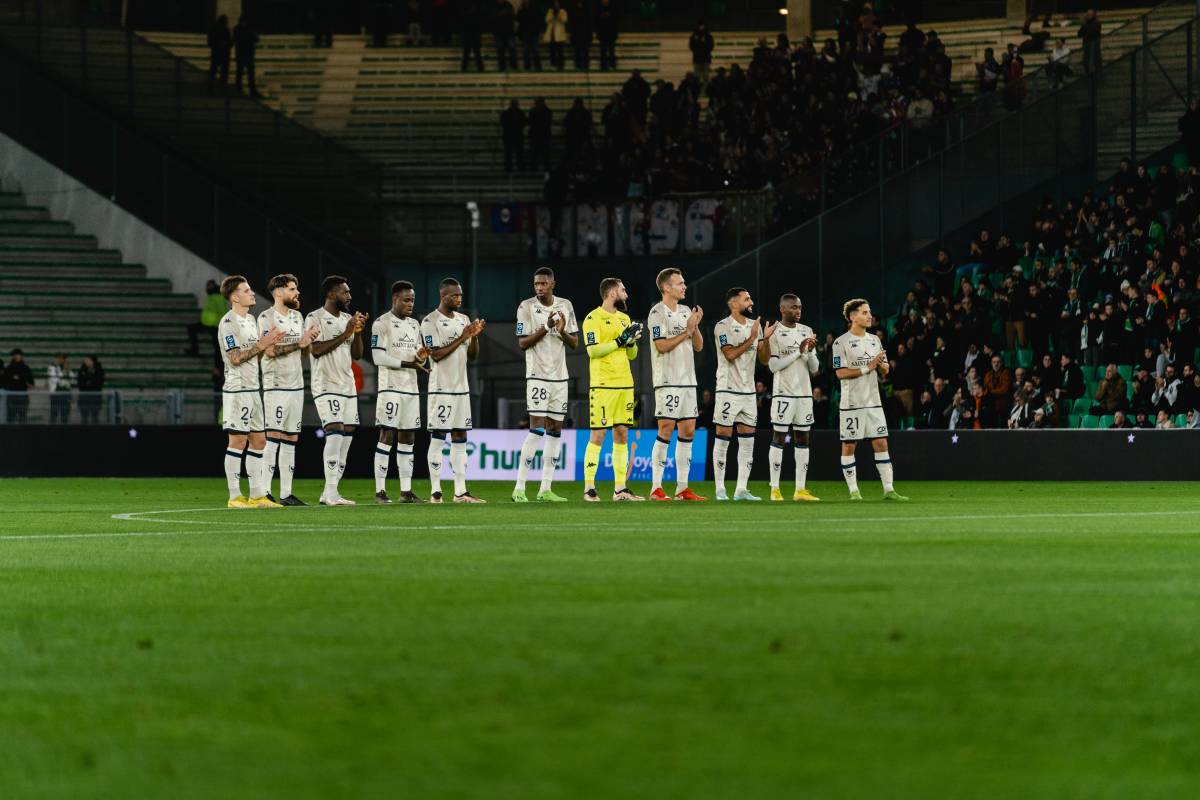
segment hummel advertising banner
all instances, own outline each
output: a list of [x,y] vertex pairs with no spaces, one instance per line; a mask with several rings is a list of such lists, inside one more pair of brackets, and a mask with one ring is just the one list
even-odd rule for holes
[[[474,429],[468,433],[468,478],[476,480],[514,480],[519,464],[521,448],[527,434],[525,430]],[[582,481],[584,473],[583,459],[590,434],[589,430],[569,429],[562,432],[562,447],[555,473],[555,481]],[[651,455],[657,435],[656,430],[629,430],[631,472],[630,481],[650,481],[652,472]],[[703,481],[705,472],[708,431],[698,428],[695,433],[689,481]],[[612,436],[608,434],[603,448],[597,481],[612,481]],[[663,482],[673,482],[676,478],[674,446],[677,435],[673,435]],[[453,480],[448,443],[443,446],[442,480]],[[529,470],[529,479],[535,482],[541,477],[542,457],[540,447]]]

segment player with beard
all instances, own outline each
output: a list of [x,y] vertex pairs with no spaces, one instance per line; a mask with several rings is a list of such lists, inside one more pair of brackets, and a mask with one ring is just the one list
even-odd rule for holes
[[346,278],[331,275],[322,282],[324,306],[308,314],[306,328],[317,327],[319,331],[309,349],[312,360],[311,391],[325,434],[325,441],[323,462],[325,485],[320,501],[321,505],[355,505],[354,501],[343,498],[339,492],[339,482],[344,471],[354,431],[359,423],[357,389],[352,368],[353,360],[361,358],[364,352],[363,332],[369,316],[362,312],[349,313],[352,296]]
[[433,362],[430,375],[427,402],[427,426],[432,433],[427,456],[431,483],[430,503],[439,504],[443,502],[440,481],[444,442],[447,432],[451,437],[450,454],[455,486],[454,503],[486,503],[467,491],[467,431],[472,428],[472,417],[467,369],[467,362],[477,359],[480,349],[480,336],[486,324],[482,319],[473,320],[458,311],[462,304],[463,290],[458,281],[448,277],[441,282],[439,307],[422,319],[421,332]]
[[589,360],[589,412],[591,433],[585,454],[585,501],[598,502],[599,498],[595,488],[595,477],[599,467],[601,450],[609,428],[613,434],[612,460],[614,475],[613,501],[642,501],[646,499],[632,493],[626,486],[629,453],[628,428],[633,425],[634,387],[630,364],[637,356],[637,342],[643,329],[641,323],[634,323],[625,312],[628,295],[622,281],[615,278],[604,278],[599,287],[602,304],[587,315],[582,327]]
[[429,372],[429,349],[422,346],[420,324],[412,315],[415,299],[415,289],[409,281],[397,281],[391,288],[392,305],[390,310],[377,318],[372,327],[371,345],[372,357],[378,368],[378,384],[376,419],[379,435],[375,458],[376,502],[384,504],[392,502],[386,492],[386,482],[390,466],[392,446],[396,442],[396,460],[400,486],[399,503],[421,503],[412,488],[415,435],[421,424],[419,401],[418,372]]
[[280,475],[280,504],[284,506],[302,506],[307,505],[294,496],[292,491],[297,446],[303,409],[304,376],[301,357],[320,331],[314,326],[304,329],[304,319],[301,313],[297,278],[290,274],[281,274],[270,279],[267,288],[274,300],[274,305],[258,316],[259,335],[264,339],[273,328],[283,331],[283,338],[264,352],[261,364],[264,406],[266,417],[266,449],[264,455],[264,468],[269,497],[277,461]]
[[[738,461],[737,482],[733,500],[738,501],[757,501],[762,499],[750,493],[747,487],[752,465],[757,413],[754,368],[758,344],[764,337],[759,320],[746,318],[747,313],[753,313],[753,301],[748,291],[740,286],[727,291],[727,305],[731,313],[714,326],[714,335],[720,355],[717,359],[716,385],[715,432],[713,459],[717,501],[728,500],[724,478],[729,446],[735,429],[738,437]],[[773,327],[766,334],[773,332]]]

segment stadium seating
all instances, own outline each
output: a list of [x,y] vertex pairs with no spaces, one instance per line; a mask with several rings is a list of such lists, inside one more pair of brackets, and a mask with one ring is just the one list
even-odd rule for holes
[[56,352],[66,351],[72,368],[78,368],[84,355],[97,355],[106,373],[106,388],[211,388],[210,366],[205,360],[181,355],[187,344],[186,326],[200,318],[194,295],[174,293],[168,280],[148,278],[145,266],[123,263],[119,251],[100,249],[94,237],[77,234],[70,223],[52,220],[47,209],[29,206],[21,194],[5,193],[0,194],[0,300],[6,312],[0,317],[0,341],[5,359],[13,346],[22,348],[40,388],[44,388],[46,369]]
[[[367,47],[367,36],[337,36],[331,49],[313,49],[309,36],[263,36],[258,58],[259,84],[271,105],[375,158],[395,172],[387,187],[391,200],[496,200],[540,198],[540,175],[503,175],[497,115],[510,99],[519,99],[527,109],[533,98],[542,95],[555,113],[556,127],[573,98],[583,97],[598,121],[598,111],[636,68],[650,83],[659,78],[676,82],[691,68],[686,33],[670,34],[623,34],[618,43],[618,71],[609,72],[496,72],[493,58],[485,58],[486,72],[461,72],[458,47]],[[974,66],[988,46],[1001,53],[1007,44],[1023,41],[1020,26],[998,18],[922,25],[924,30],[936,30],[953,63],[952,78],[960,98],[975,94]],[[759,37],[774,37],[774,32],[717,33],[713,67],[748,62]],[[147,32],[142,35],[201,67],[207,67],[208,52],[201,34]],[[1147,10],[1139,8],[1107,12],[1102,16],[1109,31]],[[894,51],[903,28],[889,25],[887,46]],[[1062,20],[1064,33],[1075,46],[1074,23]],[[1041,54],[1030,54],[1028,70],[1040,65]],[[818,31],[817,41],[835,36],[833,31]],[[1121,36],[1141,38],[1140,27]]]

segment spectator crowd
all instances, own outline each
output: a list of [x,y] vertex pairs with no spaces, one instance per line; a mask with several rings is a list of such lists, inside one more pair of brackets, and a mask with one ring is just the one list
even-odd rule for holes
[[961,256],[941,249],[888,321],[881,321],[876,332],[885,340],[893,368],[885,384],[886,410],[892,425],[908,419],[916,428],[1051,428],[1068,426],[1130,428],[1200,427],[1200,374],[1196,369],[1200,336],[1200,168],[1134,166],[1125,161],[1105,191],[1058,204],[1045,198],[1019,239],[1007,232],[979,231]]

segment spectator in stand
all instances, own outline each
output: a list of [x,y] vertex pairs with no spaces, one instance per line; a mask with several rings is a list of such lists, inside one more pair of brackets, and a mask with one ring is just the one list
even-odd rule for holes
[[702,84],[707,84],[709,77],[709,72],[712,61],[712,54],[715,47],[715,42],[704,21],[700,19],[689,40],[689,48],[692,55],[693,71]]
[[67,355],[61,352],[55,355],[54,359],[47,369],[47,387],[50,393],[50,424],[67,424],[69,420],[71,404],[71,391],[73,383],[73,377],[67,362]]
[[1177,126],[1183,142],[1188,159],[1189,165],[1194,166],[1200,165],[1200,103],[1194,98],[1188,101],[1187,111],[1178,119]]
[[214,363],[220,363],[221,358],[216,336],[216,331],[221,319],[228,310],[228,306],[220,292],[218,282],[210,279],[206,283],[206,294],[199,321],[188,325],[188,334],[190,342],[189,355],[200,356],[199,339],[203,338],[212,349]]
[[537,97],[528,116],[528,121],[530,145],[530,169],[548,171],[550,168],[550,157],[553,119],[551,110],[547,106],[543,97]]
[[1170,416],[1166,410],[1159,410],[1157,413],[1155,428],[1164,430],[1167,429],[1173,429],[1175,427]]
[[210,65],[208,75],[208,85],[210,94],[218,80],[221,91],[227,89],[228,81],[230,55],[233,42],[226,15],[219,15],[209,30],[207,36],[207,42],[210,52]]
[[889,377],[894,389],[894,394],[902,409],[901,415],[905,417],[914,416],[914,394],[924,382],[920,378],[917,369],[918,363],[915,357],[909,353],[907,346],[903,341],[896,345],[896,355],[890,359],[891,368],[889,372]]
[[576,69],[580,71],[586,71],[590,69],[590,48],[593,36],[592,21],[588,8],[588,0],[576,0],[571,12],[568,24],[569,35],[573,53],[573,62]]
[[523,68],[527,71],[533,70],[540,72],[542,68],[539,42],[543,28],[543,20],[532,0],[522,0],[516,15],[518,33],[522,46]]
[[1058,396],[1071,400],[1079,399],[1085,395],[1085,384],[1081,370],[1069,353],[1060,354],[1060,363],[1058,383]]
[[1109,415],[1120,409],[1127,408],[1127,388],[1126,381],[1118,374],[1116,364],[1110,363],[1106,368],[1105,376],[1098,384],[1093,397],[1096,402],[1091,409],[1091,413],[1097,415]]
[[1008,417],[1010,400],[1013,389],[1013,380],[1011,372],[1004,366],[1002,358],[997,354],[991,357],[990,370],[984,375],[983,382],[984,389],[991,407],[989,418],[997,422],[1004,420]]
[[1066,44],[1065,39],[1059,38],[1049,56],[1047,70],[1052,82],[1052,86],[1057,87],[1068,77],[1073,74],[1069,64],[1071,50]]
[[464,8],[460,16],[460,32],[462,43],[461,71],[466,72],[470,61],[473,56],[478,72],[484,72],[484,65],[481,53],[482,41],[482,32],[485,25],[484,12],[480,4],[480,0],[469,0],[469,4]]
[[1089,75],[1099,70],[1101,62],[1100,48],[1101,32],[1101,23],[1094,8],[1088,8],[1085,18],[1077,33],[1077,37],[1082,39],[1083,45],[1084,69],[1085,74]]
[[1002,65],[995,59],[993,47],[985,48],[983,61],[976,64],[976,73],[979,81],[978,90],[980,94],[988,94],[996,91],[1000,80],[1003,75]]
[[[508,174],[513,172],[514,160],[518,170],[523,172],[525,168],[524,155],[524,132],[526,124],[525,114],[520,108],[518,100],[512,98],[508,108],[501,113],[500,118],[504,150],[505,170]],[[499,2],[507,5],[507,0],[499,0]]]
[[0,374],[0,388],[9,393],[6,399],[6,423],[11,424],[21,424],[27,421],[29,403],[28,390],[35,385],[32,371],[24,360],[23,351],[18,348],[11,351],[9,362]]
[[423,29],[426,13],[422,0],[404,0],[406,38],[405,39],[406,46],[421,46],[424,42],[424,33]]
[[590,145],[593,123],[591,112],[585,106],[581,97],[577,97],[564,118],[564,129],[567,151],[568,162],[576,162],[581,156],[585,148]]
[[491,15],[492,31],[495,41],[498,63],[498,70],[502,72],[510,69],[515,71],[518,67],[516,48],[514,43],[515,11],[513,5],[507,0],[495,0],[495,5]]
[[1183,385],[1181,379],[1177,376],[1173,364],[1167,368],[1165,375],[1155,378],[1155,389],[1151,397],[1151,407],[1157,411],[1164,411],[1169,414],[1185,413],[1187,409],[1183,407],[1180,401],[1180,391]]
[[97,424],[99,412],[102,402],[100,393],[103,389],[105,374],[96,355],[85,356],[76,376],[76,381],[79,393],[78,404],[82,424]]
[[1013,401],[1007,420],[1007,427],[1014,430],[1027,428],[1032,426],[1035,412],[1039,408],[1039,404],[1025,388],[1021,387],[1014,392]]
[[243,89],[243,78],[245,75],[250,97],[257,99],[261,97],[256,87],[256,70],[255,66],[257,45],[259,40],[258,34],[244,16],[241,16],[232,33],[235,54],[237,63],[236,72],[236,88],[240,93]]
[[1129,429],[1135,427],[1128,419],[1124,411],[1118,410],[1113,414],[1113,422],[1109,425],[1109,429]]
[[615,48],[619,33],[619,19],[616,11],[611,4],[611,0],[600,0],[600,6],[596,13],[595,25],[596,35],[599,46],[599,55],[600,69],[604,71],[617,68],[617,61]]
[[545,28],[544,38],[548,45],[550,65],[561,72],[564,68],[564,45],[568,37],[568,23],[569,17],[567,11],[561,7],[560,0],[552,0],[551,5],[544,18]]

